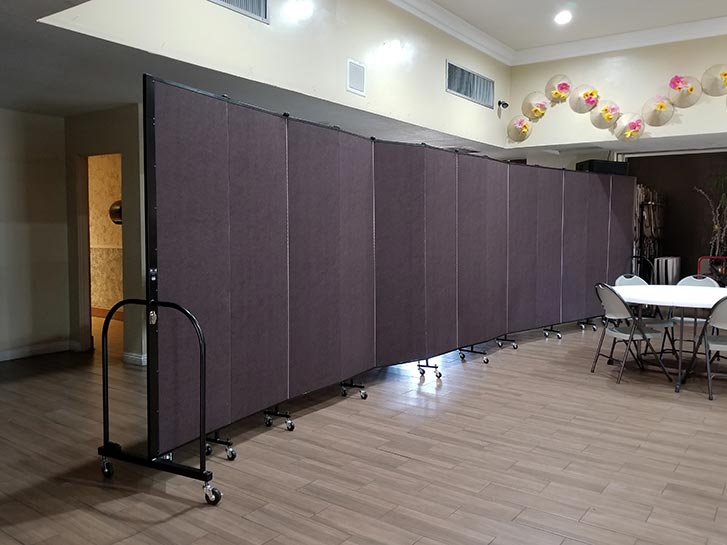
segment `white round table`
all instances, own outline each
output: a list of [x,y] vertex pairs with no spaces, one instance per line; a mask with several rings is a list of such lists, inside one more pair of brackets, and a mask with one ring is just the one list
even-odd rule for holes
[[667,285],[622,285],[613,287],[626,303],[677,308],[680,309],[680,334],[679,351],[677,356],[678,362],[678,377],[676,381],[675,391],[679,393],[681,385],[686,380],[687,376],[693,369],[696,359],[698,344],[695,339],[692,357],[688,370],[682,376],[683,362],[683,346],[684,308],[705,309],[710,309],[719,301],[727,296],[727,288]]

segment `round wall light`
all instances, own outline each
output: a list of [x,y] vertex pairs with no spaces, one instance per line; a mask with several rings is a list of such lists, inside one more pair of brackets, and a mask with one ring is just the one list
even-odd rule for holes
[[554,18],[555,23],[560,25],[564,25],[568,23],[572,20],[572,13],[568,10],[563,10],[557,14]]

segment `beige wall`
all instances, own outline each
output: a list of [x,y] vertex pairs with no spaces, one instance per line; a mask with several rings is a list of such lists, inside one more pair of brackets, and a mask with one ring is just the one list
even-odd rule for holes
[[[508,119],[520,113],[522,101],[532,91],[543,91],[548,79],[559,73],[569,76],[574,85],[589,84],[597,88],[601,97],[615,101],[623,112],[640,113],[645,102],[653,96],[668,93],[668,82],[673,75],[693,76],[700,79],[706,69],[716,64],[727,63],[727,36],[677,43],[516,67],[512,68],[511,108],[508,112]],[[575,114],[566,103],[553,108],[534,126],[532,135],[521,147],[608,141],[617,142],[608,131],[594,128],[587,114]],[[693,107],[677,111],[671,122],[662,127],[648,127],[643,138],[656,138],[683,135],[718,134],[727,132],[727,102],[724,96],[718,98],[705,96]]]
[[[130,105],[116,109],[66,118],[66,144],[69,224],[68,239],[70,266],[71,335],[86,349],[89,345],[91,336],[89,311],[90,303],[88,259],[86,253],[89,246],[88,233],[88,190],[86,157],[94,155],[120,153],[122,158],[123,242],[123,296],[145,298],[144,244],[143,235],[143,186],[141,132],[141,108],[137,105]],[[144,313],[142,308],[130,308],[124,312],[124,361],[135,363],[145,363],[146,348],[143,333]]]
[[109,216],[109,208],[112,203],[121,199],[122,193],[121,180],[122,176],[121,165],[122,158],[120,154],[108,154],[88,157],[90,262],[91,272],[91,307],[99,309],[108,310],[117,302],[123,298],[122,270],[123,264],[122,239],[122,226],[112,222]]
[[66,192],[64,166],[64,120],[60,118],[28,114],[0,109],[0,361],[35,354],[69,349],[68,264],[67,241]]
[[[44,19],[45,22],[139,49],[367,111],[469,139],[496,145],[505,144],[503,123],[495,110],[483,107],[445,92],[446,59],[495,80],[497,98],[510,96],[510,68],[450,36],[384,0],[316,0],[314,18],[296,25],[285,22],[280,14],[286,0],[270,0],[271,22],[267,25],[204,0],[93,0]],[[346,91],[346,58],[350,58],[367,63],[367,97],[361,97]],[[381,46],[400,40],[408,59],[397,62],[396,55]]]

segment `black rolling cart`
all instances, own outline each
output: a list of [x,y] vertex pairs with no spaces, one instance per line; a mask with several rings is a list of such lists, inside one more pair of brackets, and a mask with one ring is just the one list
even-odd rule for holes
[[[204,334],[197,319],[190,311],[175,303],[137,299],[126,299],[115,304],[105,318],[102,333],[102,379],[103,401],[103,445],[97,449],[101,459],[102,474],[109,479],[114,475],[114,468],[110,460],[113,459],[150,468],[201,481],[207,503],[215,506],[222,500],[222,492],[211,484],[214,475],[206,467],[206,458],[210,449],[206,433],[206,347]],[[112,318],[117,311],[127,305],[143,306],[146,310],[148,324],[152,325],[156,323],[159,307],[172,309],[184,315],[192,325],[196,333],[199,346],[199,378],[200,382],[199,403],[200,428],[199,441],[199,467],[175,463],[171,452],[155,457],[151,450],[151,439],[147,440],[147,456],[141,456],[124,451],[121,445],[110,440],[109,407],[108,329]],[[233,460],[236,455],[229,442],[222,440],[215,433],[215,438],[210,441],[225,444],[229,460]]]

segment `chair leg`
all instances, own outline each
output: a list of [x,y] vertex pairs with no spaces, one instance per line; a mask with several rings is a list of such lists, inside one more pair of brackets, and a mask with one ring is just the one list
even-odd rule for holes
[[621,362],[621,366],[619,372],[617,380],[617,384],[620,384],[625,367],[625,363],[630,350],[631,345],[633,341],[633,336],[636,325],[635,320],[632,325],[623,358]]
[[597,350],[594,359],[591,370],[591,373],[594,373],[597,361],[600,355],[601,350],[605,335],[607,327],[604,327],[599,341]]
[[648,338],[646,339],[647,349],[651,349],[651,350],[656,359],[659,366],[666,376],[670,382],[672,382],[672,378],[665,367],[661,358],[660,354],[657,353]]
[[612,344],[610,350],[608,358],[608,364],[612,364],[613,359],[613,355],[617,340],[616,338],[613,338]]
[[713,400],[712,380],[711,365],[711,352],[705,344],[706,362],[707,371],[708,391],[708,397],[710,401]]

